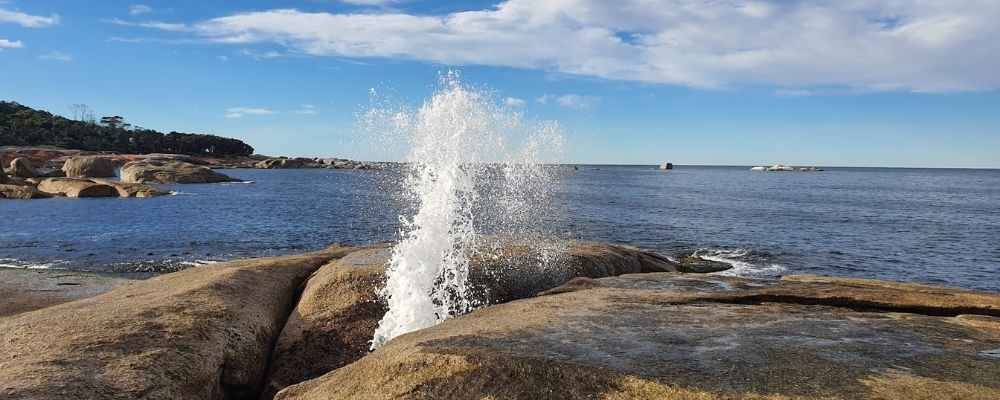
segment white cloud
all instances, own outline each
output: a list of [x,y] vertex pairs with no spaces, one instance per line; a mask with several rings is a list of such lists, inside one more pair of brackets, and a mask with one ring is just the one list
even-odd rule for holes
[[129,6],[129,14],[135,16],[133,15],[138,15],[145,14],[153,12],[153,10],[150,6],[141,4],[138,4]]
[[40,28],[52,26],[58,24],[60,20],[60,16],[53,14],[47,17],[32,15],[17,11],[12,11],[4,9],[0,9],[0,23],[12,23],[20,25],[24,27],[33,28]]
[[257,60],[271,59],[285,57],[286,54],[271,50],[272,51],[257,51],[250,49],[242,49],[239,54],[253,58]]
[[297,110],[293,112],[297,114],[308,115],[314,115],[318,114],[318,110],[317,109],[314,105],[304,104]]
[[0,49],[13,49],[24,48],[23,44],[20,40],[12,41],[5,39],[0,38]]
[[507,97],[504,101],[505,106],[513,108],[518,108],[523,107],[526,105],[526,101],[524,99],[512,97]]
[[102,20],[103,22],[122,26],[147,28],[173,32],[184,32],[193,30],[188,25],[181,23],[173,23],[158,21],[142,21],[140,22],[128,21],[116,18]]
[[562,107],[579,110],[584,110],[596,107],[600,102],[600,97],[588,95],[572,94],[556,95],[550,94],[546,94],[535,99],[536,102],[544,105],[553,102]]
[[277,44],[295,52],[319,56],[401,58],[453,65],[483,65],[522,68],[609,79],[681,85],[703,88],[767,85],[784,88],[839,87],[880,90],[943,91],[1000,89],[1000,75],[993,71],[1000,61],[1000,0],[958,0],[943,2],[916,0],[813,0],[742,0],[720,1],[669,0],[561,0],[557,1],[507,0],[492,8],[438,15],[391,12],[359,14],[312,13],[286,9],[235,14],[187,25],[202,40],[238,44]]
[[600,98],[595,96],[572,94],[566,94],[556,98],[556,103],[563,107],[579,110],[584,110],[596,107],[600,103]]
[[277,113],[272,110],[263,108],[237,107],[227,108],[224,117],[232,119],[237,118],[241,118],[248,115],[272,115]]
[[218,55],[216,58],[220,61],[226,62],[229,61],[229,57],[225,55]]
[[39,59],[46,60],[62,62],[69,62],[73,61],[72,55],[68,54],[58,51],[53,51],[39,56]]

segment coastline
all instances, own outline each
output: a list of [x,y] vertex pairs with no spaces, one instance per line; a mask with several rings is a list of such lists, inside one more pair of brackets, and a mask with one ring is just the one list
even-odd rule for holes
[[[0,318],[0,353],[9,354],[0,370],[0,394],[14,398],[29,394],[37,398],[139,396],[153,399],[233,397],[267,399],[320,399],[401,397],[462,398],[538,398],[555,392],[566,398],[612,397],[650,399],[690,396],[703,399],[760,398],[888,398],[933,399],[942,387],[962,398],[992,398],[1000,393],[1000,320],[1000,295],[916,284],[816,276],[787,276],[780,280],[759,280],[679,271],[672,261],[641,249],[590,242],[571,244],[561,270],[540,275],[494,275],[486,272],[509,262],[532,264],[531,255],[516,247],[473,269],[472,280],[492,293],[481,308],[432,327],[402,335],[375,352],[368,352],[371,335],[385,308],[377,296],[387,252],[385,244],[359,247],[332,246],[316,252],[207,265],[136,281],[98,275],[47,271],[0,271],[0,280],[23,290],[3,293],[8,298],[24,297],[26,310]],[[719,374],[720,360],[729,360],[726,372]]]

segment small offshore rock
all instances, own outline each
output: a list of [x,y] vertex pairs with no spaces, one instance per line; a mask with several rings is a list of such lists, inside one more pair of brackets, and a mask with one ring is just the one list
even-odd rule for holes
[[679,258],[678,261],[680,271],[687,273],[708,273],[719,272],[731,269],[732,265],[722,262],[704,259],[695,255],[687,255]]

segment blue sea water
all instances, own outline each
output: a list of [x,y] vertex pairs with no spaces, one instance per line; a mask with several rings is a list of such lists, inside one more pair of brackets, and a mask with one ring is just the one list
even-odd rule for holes
[[[912,281],[1000,292],[1000,170],[849,168],[832,168],[819,173],[752,173],[748,167],[711,167],[679,166],[665,173],[652,166],[582,166],[563,175],[554,197],[565,212],[554,228],[571,237],[628,244],[656,250],[670,256],[693,253],[735,265],[730,274],[763,278],[805,273]],[[178,195],[147,199],[54,199],[0,202],[0,265],[11,267],[41,267],[112,272],[169,271],[206,262],[307,251],[335,242],[360,244],[396,239],[400,206],[393,194],[391,172],[327,170],[225,170],[229,174],[255,183],[169,186]]]

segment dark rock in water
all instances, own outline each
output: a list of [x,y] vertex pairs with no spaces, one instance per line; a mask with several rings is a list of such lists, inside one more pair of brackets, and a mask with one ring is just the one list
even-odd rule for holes
[[102,295],[0,319],[0,398],[9,399],[242,399],[255,397],[265,371],[271,347],[294,304],[300,286],[318,267],[350,250],[338,247],[304,255],[239,261],[194,268],[130,284]]
[[310,381],[286,388],[276,396],[277,400],[419,398],[482,399],[801,399],[1000,399],[1000,360],[982,355],[1000,347],[1000,295],[886,282],[804,276],[781,281],[758,281],[720,276],[659,273],[606,278],[559,293],[486,308],[398,338],[356,362]]
[[116,176],[116,169],[120,164],[111,158],[100,156],[74,156],[67,160],[62,167],[66,177],[75,178],[107,178]]
[[38,190],[52,196],[64,196],[73,198],[92,197],[118,197],[118,192],[113,186],[97,183],[86,179],[64,178],[47,178],[39,182],[38,186]]
[[33,178],[37,176],[35,171],[30,162],[27,158],[20,157],[12,160],[10,164],[9,173],[12,176],[24,178]]
[[208,167],[170,159],[164,160],[156,159],[129,162],[123,166],[121,172],[121,181],[127,183],[156,183],[167,184],[178,183],[182,184],[197,183],[212,183],[241,181],[215,171]]
[[678,259],[679,268],[681,272],[692,273],[708,273],[719,272],[731,269],[732,265],[722,262],[707,260],[694,255],[686,255],[688,256],[683,256]]
[[[309,281],[295,310],[290,317],[276,345],[262,399],[270,399],[276,392],[289,385],[310,379],[349,364],[367,354],[378,323],[386,311],[383,302],[376,294],[384,284],[385,266],[390,256],[390,249],[384,245],[358,251],[321,268]],[[540,267],[542,254],[535,248],[523,245],[507,244],[500,248],[484,252],[470,260],[470,290],[481,304],[496,304],[533,296],[542,291],[556,287],[576,277],[598,278],[630,273],[676,271],[675,265],[663,257],[636,248],[592,242],[574,242],[565,249],[565,253],[545,269]]]

